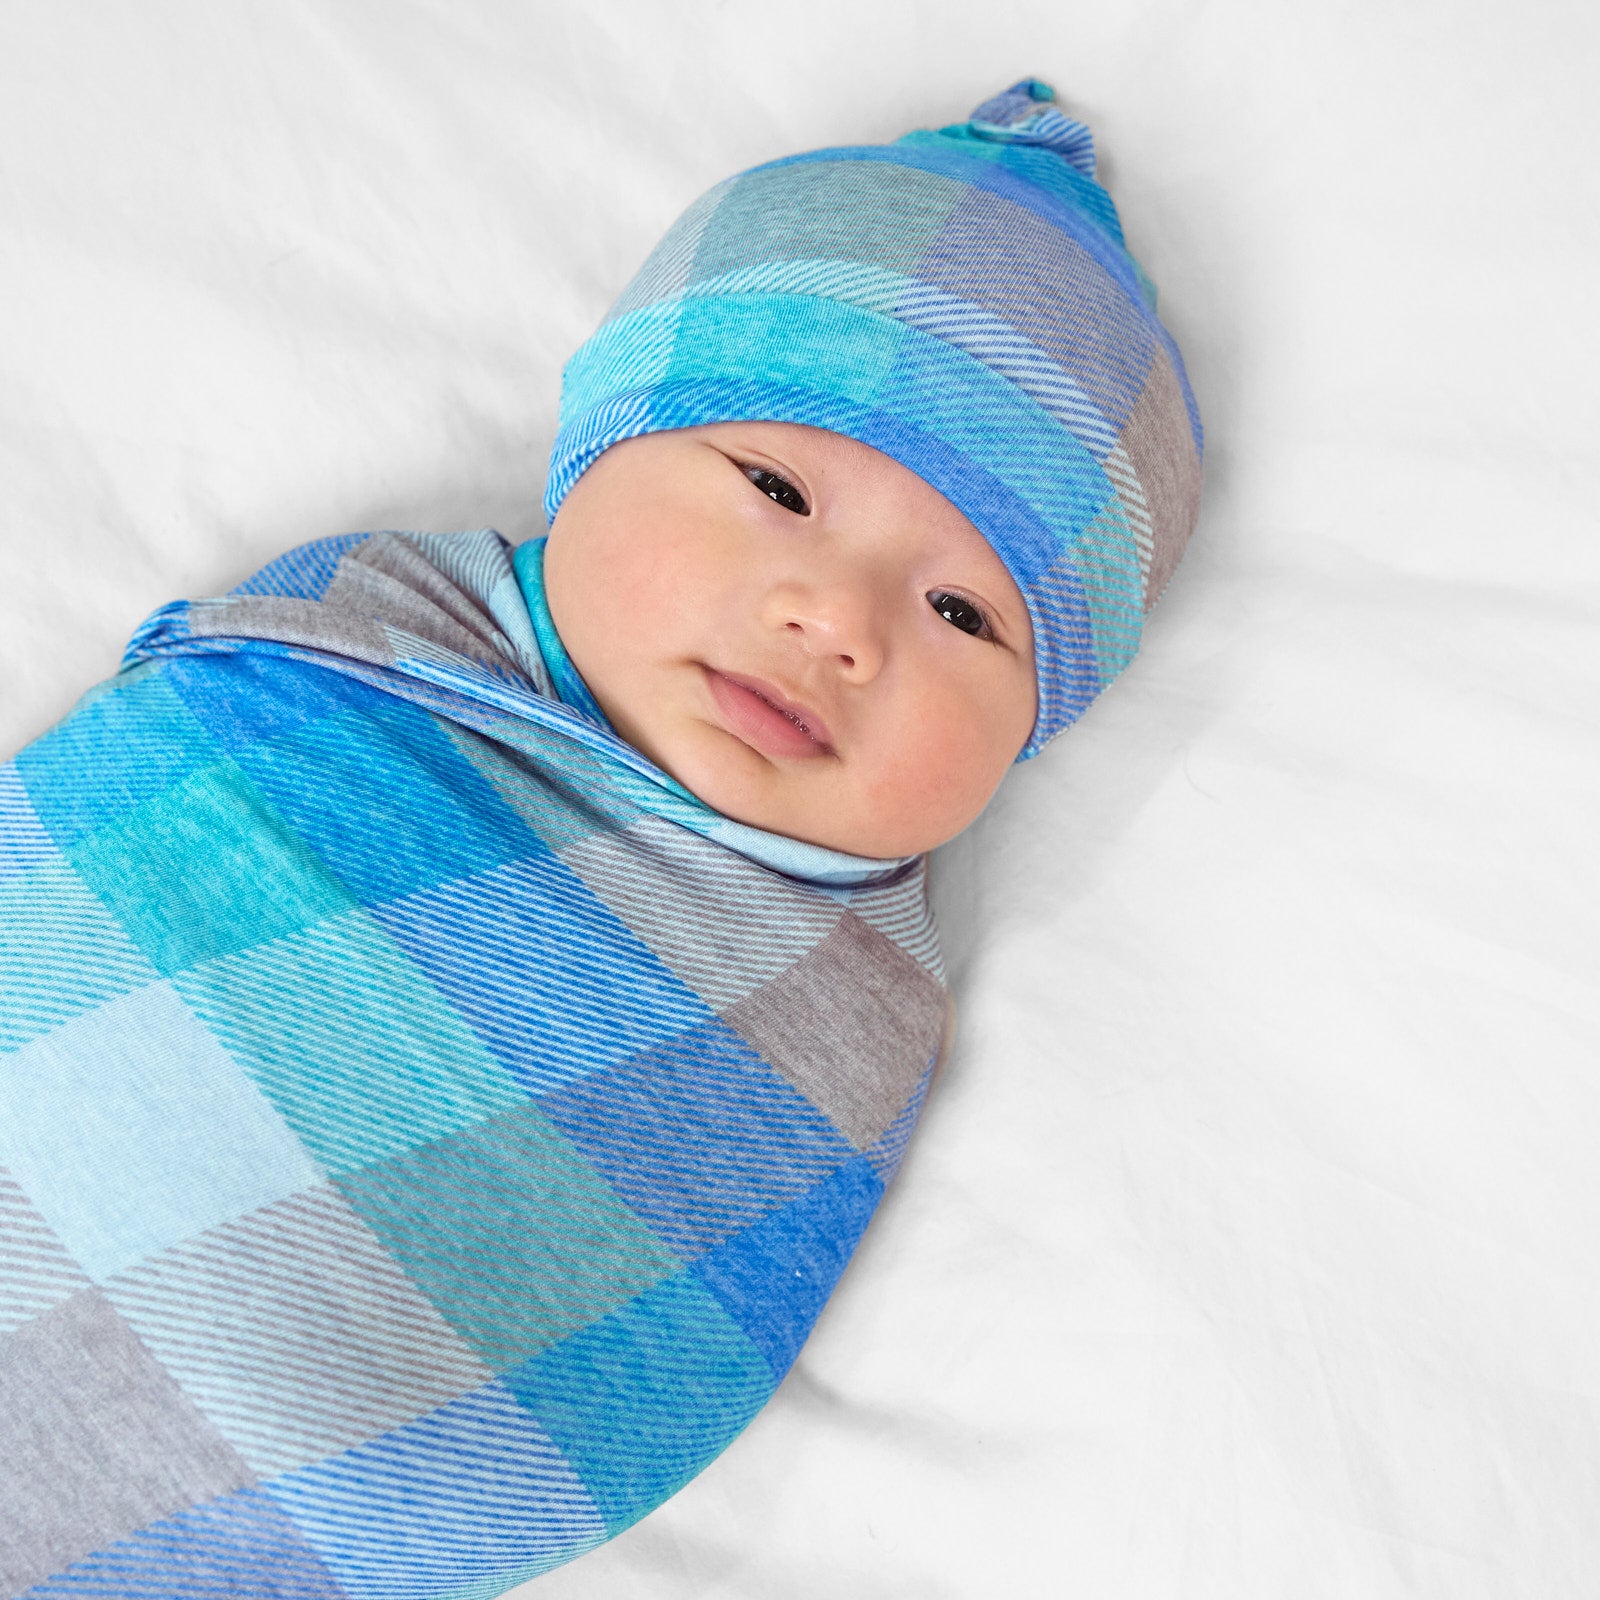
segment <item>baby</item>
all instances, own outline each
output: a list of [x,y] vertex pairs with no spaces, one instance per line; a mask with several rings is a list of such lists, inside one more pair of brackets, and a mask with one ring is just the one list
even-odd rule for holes
[[567,368],[545,502],[551,532],[512,550],[495,533],[346,535],[294,549],[224,598],[166,606],[135,635],[122,670],[0,774],[0,1593],[396,1599],[494,1596],[625,1529],[705,1466],[758,1411],[795,1358],[895,1170],[950,1035],[950,1011],[925,891],[925,854],[975,818],[1007,770],[1069,724],[1128,660],[1197,515],[1201,430],[1181,362],[1094,170],[1090,136],[1025,79],[950,128],[781,160],[727,180],[689,208]]

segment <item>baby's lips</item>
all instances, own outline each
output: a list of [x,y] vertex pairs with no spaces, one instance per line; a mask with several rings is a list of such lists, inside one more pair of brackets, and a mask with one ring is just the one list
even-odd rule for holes
[[712,696],[735,732],[768,754],[786,757],[808,757],[833,753],[829,731],[818,714],[809,707],[784,695],[777,687],[761,679],[707,667]]

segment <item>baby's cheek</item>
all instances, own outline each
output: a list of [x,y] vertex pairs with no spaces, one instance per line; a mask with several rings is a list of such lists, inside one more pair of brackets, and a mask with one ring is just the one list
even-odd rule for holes
[[968,686],[944,708],[935,733],[926,741],[927,761],[921,780],[940,796],[940,820],[950,838],[967,826],[983,810],[1014,762],[1031,729],[1034,715],[1031,682],[1019,691],[1014,683],[984,684],[975,690]]
[[864,786],[866,817],[887,835],[903,836],[910,844],[885,853],[907,853],[931,846],[964,826],[972,776],[957,753],[960,746],[946,739],[936,721],[921,722],[914,733],[876,763]]

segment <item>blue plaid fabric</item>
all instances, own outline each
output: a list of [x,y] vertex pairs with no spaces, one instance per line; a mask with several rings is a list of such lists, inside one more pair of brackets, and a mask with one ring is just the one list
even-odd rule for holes
[[541,643],[540,551],[484,534],[332,538],[289,553],[226,598],[165,607],[135,637],[123,671],[0,770],[0,1596],[183,1600],[484,1600],[605,1540],[675,1491],[745,1427],[792,1362],[897,1166],[941,1044],[947,1004],[920,862],[868,862],[742,829],[698,803],[560,691]]
[[978,107],[966,123],[910,133],[888,145],[826,148],[762,165],[715,185],[674,224],[591,337],[568,362],[544,505],[552,520],[581,472],[610,444],[647,432],[739,419],[801,422],[853,437],[900,461],[953,502],[997,549],[1027,600],[1035,631],[1040,710],[1024,758],[1074,720],[1137,651],[1144,616],[1168,580],[1198,516],[1203,431],[1178,349],[1156,313],[1156,291],[1125,246],[1115,206],[1097,181],[1091,133],[1057,109],[1049,86],[1027,78]]
[[[948,1005],[920,859],[871,862],[765,834],[714,813],[615,736],[564,655],[543,602],[540,549],[481,534],[342,536],[292,550],[225,598],[167,606],[139,630],[120,673],[0,771],[0,1599],[485,1600],[602,1542],[672,1493],[739,1433],[790,1366],[897,1167],[948,1031]],[[566,371],[547,512],[608,444],[646,431],[740,418],[812,422],[881,448],[947,495],[996,546],[1028,599],[1037,636],[1041,711],[1025,755],[1073,719],[1125,662],[1194,522],[1202,435],[1181,360],[1094,172],[1093,141],[1026,79],[951,128],[773,162],[720,184],[685,213]]]

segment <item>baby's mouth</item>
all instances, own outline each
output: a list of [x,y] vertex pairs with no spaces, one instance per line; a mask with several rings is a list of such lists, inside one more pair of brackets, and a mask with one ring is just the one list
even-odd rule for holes
[[804,759],[834,754],[826,727],[812,710],[791,700],[763,680],[704,667],[711,695],[729,731],[764,755],[792,759]]

